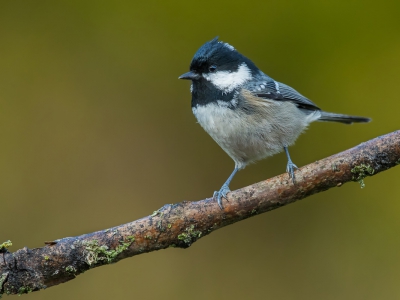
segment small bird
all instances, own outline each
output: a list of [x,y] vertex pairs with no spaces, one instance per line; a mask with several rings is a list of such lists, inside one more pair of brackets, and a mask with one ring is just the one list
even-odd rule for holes
[[179,79],[191,80],[192,110],[200,125],[235,162],[235,168],[219,191],[213,194],[222,210],[222,198],[226,199],[230,183],[237,171],[246,167],[248,164],[280,152],[285,151],[288,160],[286,170],[295,185],[294,169],[298,167],[291,160],[288,149],[312,121],[329,121],[347,124],[369,122],[369,118],[332,113],[323,111],[311,101],[289,86],[274,80],[263,72],[249,59],[241,54],[232,46],[221,41],[217,37],[201,46],[192,59],[190,66],[190,71],[180,76]]

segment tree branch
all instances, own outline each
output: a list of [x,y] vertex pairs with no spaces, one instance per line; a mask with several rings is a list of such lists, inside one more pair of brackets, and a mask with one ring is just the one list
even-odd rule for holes
[[211,198],[195,202],[183,202],[176,204],[167,204],[151,215],[141,219],[105,230],[79,236],[66,238],[46,243],[45,247],[33,249],[24,248],[11,253],[6,250],[10,243],[0,244],[0,294],[22,294],[63,283],[92,268],[111,263],[136,255],[170,247],[186,248],[199,239],[220,228],[239,221],[280,207],[333,187],[339,187],[348,181],[358,181],[363,188],[364,178],[386,170],[400,163],[400,130],[361,144],[353,148],[303,167],[296,171],[296,185],[293,184],[286,173],[235,191],[228,194],[228,200],[223,200],[224,210],[220,209],[216,201]]

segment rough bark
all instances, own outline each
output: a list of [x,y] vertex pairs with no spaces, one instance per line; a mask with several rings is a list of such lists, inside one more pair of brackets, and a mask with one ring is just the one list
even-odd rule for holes
[[6,243],[0,244],[0,294],[21,294],[53,286],[73,279],[78,275],[92,268],[111,263],[136,255],[170,247],[186,248],[199,239],[220,228],[239,221],[280,207],[333,187],[339,187],[348,181],[357,181],[363,186],[364,177],[375,175],[400,163],[400,130],[361,144],[348,150],[305,166],[296,171],[296,184],[293,184],[286,173],[229,193],[227,200],[223,200],[224,210],[219,209],[216,201],[211,198],[194,202],[184,202],[165,205],[151,215],[135,221],[108,229],[75,237],[69,237],[46,243],[45,247],[33,249],[24,248],[12,253],[8,252]]

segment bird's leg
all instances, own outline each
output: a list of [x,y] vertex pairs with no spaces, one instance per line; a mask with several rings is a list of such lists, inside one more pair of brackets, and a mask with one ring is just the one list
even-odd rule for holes
[[293,184],[295,184],[295,180],[294,169],[298,169],[298,168],[292,161],[289,154],[288,147],[286,146],[284,146],[284,149],[288,160],[287,165],[286,172],[290,173],[289,174],[289,177],[292,178]]
[[229,185],[234,176],[237,172],[239,170],[237,166],[236,165],[234,170],[226,181],[223,185],[219,191],[215,191],[213,197],[217,199],[218,204],[221,209],[223,209],[222,204],[222,198],[223,196],[226,200],[227,194],[229,191],[230,193]]

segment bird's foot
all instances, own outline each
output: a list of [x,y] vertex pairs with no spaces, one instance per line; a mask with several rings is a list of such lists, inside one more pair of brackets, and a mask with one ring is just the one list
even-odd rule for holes
[[294,169],[298,169],[298,168],[292,161],[288,161],[286,171],[289,175],[290,179],[291,178],[293,182],[293,184],[295,184],[295,180]]
[[222,202],[222,197],[226,199],[227,199],[227,193],[231,191],[230,190],[228,186],[224,184],[219,191],[215,191],[213,195],[213,198],[216,199],[221,210],[223,209]]

